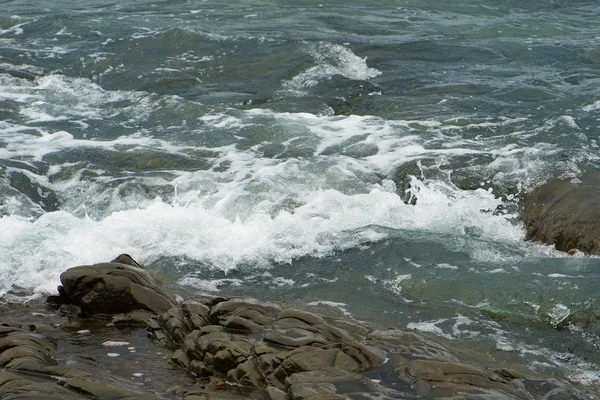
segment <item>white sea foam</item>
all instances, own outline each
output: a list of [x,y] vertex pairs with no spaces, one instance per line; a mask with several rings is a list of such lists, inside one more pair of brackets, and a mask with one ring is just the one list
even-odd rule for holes
[[106,341],[102,343],[103,346],[108,347],[114,347],[125,346],[129,345],[129,342],[119,341]]
[[345,303],[329,301],[321,300],[322,301],[317,301],[309,303],[307,304],[309,305],[316,306],[323,305],[329,307],[335,308],[342,312],[344,315],[348,316],[352,316],[352,315],[347,309],[347,304]]
[[284,90],[298,95],[303,93],[303,90],[317,85],[322,79],[329,79],[335,75],[341,75],[349,79],[362,80],[367,80],[382,74],[378,69],[367,67],[366,58],[362,58],[354,54],[351,50],[344,46],[325,42],[320,43],[310,46],[310,53],[315,59],[316,65],[304,71],[290,80],[283,82],[283,86]]
[[583,110],[587,112],[598,110],[600,109],[600,100],[598,100],[591,104],[587,105],[583,107]]
[[[276,137],[287,150],[312,148],[305,157],[262,157],[257,146],[240,150],[235,141],[218,147],[180,145],[143,131],[107,140],[78,139],[69,131],[46,128],[43,121],[62,119],[91,123],[97,119],[115,119],[132,122],[143,120],[149,113],[163,105],[179,107],[183,100],[174,98],[168,101],[145,93],[105,90],[88,80],[54,75],[31,81],[3,76],[8,85],[0,90],[0,95],[22,102],[21,114],[26,120],[26,126],[0,121],[0,158],[36,163],[49,154],[75,149],[93,148],[108,152],[128,150],[133,156],[147,149],[185,156],[190,151],[206,150],[216,155],[210,160],[215,166],[228,165],[224,170],[170,171],[167,177],[149,176],[138,173],[134,182],[146,187],[171,186],[176,190],[173,198],[150,197],[122,192],[131,179],[115,186],[110,175],[98,170],[96,179],[84,180],[78,174],[62,179],[48,179],[70,165],[51,165],[47,176],[24,172],[32,180],[62,196],[62,211],[48,212],[34,220],[43,210],[29,214],[16,212],[25,205],[19,196],[8,197],[0,207],[0,249],[5,255],[0,262],[0,294],[16,287],[44,292],[54,292],[59,273],[69,266],[107,260],[124,251],[147,263],[163,257],[185,258],[224,272],[237,268],[267,268],[274,263],[289,263],[304,256],[321,257],[334,252],[387,238],[378,227],[472,237],[520,246],[525,236],[523,227],[491,212],[503,203],[488,190],[459,190],[451,182],[435,179],[413,180],[411,190],[419,199],[415,206],[406,205],[396,193],[394,181],[380,177],[392,174],[396,166],[423,157],[441,158],[469,154],[489,155],[498,163],[535,150],[513,146],[491,147],[484,141],[461,140],[459,128],[447,121],[393,121],[367,116],[321,116],[305,113],[280,113],[268,110],[226,110],[201,116],[202,128],[211,133],[241,137],[249,130],[275,126],[282,134]],[[323,155],[330,148],[344,145],[350,138],[353,146],[370,146],[373,150],[365,156]],[[474,246],[467,249],[475,259],[489,259],[491,249]],[[181,282],[217,291],[220,285],[197,281],[193,276]],[[486,128],[501,127],[515,123],[511,120],[481,121]],[[353,59],[348,49],[333,51]],[[448,144],[448,131],[456,138]],[[525,162],[517,168],[529,168]]]
[[186,276],[178,281],[178,284],[185,286],[188,286],[196,288],[202,291],[212,292],[216,292],[220,291],[223,286],[241,286],[243,283],[243,281],[236,279],[200,279],[189,276]]
[[393,279],[389,280],[385,280],[383,283],[385,287],[386,287],[393,292],[398,295],[402,295],[402,282],[404,281],[411,280],[412,278],[412,274],[400,274],[402,275],[398,275]]
[[438,263],[440,264],[436,264],[436,268],[445,269],[456,270],[460,269],[457,266],[445,263]]
[[[479,210],[494,209],[500,201],[485,190],[461,191],[436,181],[415,183],[419,201],[416,206],[405,205],[397,194],[384,190],[376,183],[365,193],[344,193],[344,184],[335,189],[319,189],[318,185],[335,183],[322,180],[328,169],[311,171],[315,161],[291,160],[283,163],[257,162],[232,152],[228,156],[233,162],[232,168],[239,168],[239,178],[220,183],[210,178],[212,173],[185,174],[173,181],[178,188],[178,197],[171,203],[156,199],[141,207],[112,212],[97,220],[76,217],[65,211],[49,212],[34,221],[14,215],[0,218],[0,246],[4,256],[0,263],[2,291],[8,290],[12,285],[53,292],[59,272],[68,266],[107,260],[122,252],[133,254],[143,262],[151,262],[162,257],[181,257],[199,261],[211,267],[225,271],[244,265],[268,267],[272,262],[288,263],[297,258],[306,256],[321,257],[337,249],[343,249],[382,239],[386,236],[371,227],[377,226],[464,235],[466,231],[476,230],[487,239],[516,243],[524,238],[522,227],[513,225],[503,218]],[[56,134],[47,143],[52,147],[74,142],[68,134]],[[331,177],[344,177],[343,164],[325,166],[333,169]],[[193,182],[208,179],[211,186],[195,191]],[[293,208],[282,206],[287,198],[293,200]],[[362,168],[349,162],[346,171],[351,172],[353,167]],[[253,192],[254,186],[268,191]],[[249,174],[255,176],[249,181],[243,177]]]
[[436,326],[447,321],[447,319],[440,319],[440,320],[425,322],[416,322],[407,324],[407,329],[413,329],[422,332],[428,332],[433,333],[437,335],[451,339],[453,338],[451,334],[446,334],[440,327]]

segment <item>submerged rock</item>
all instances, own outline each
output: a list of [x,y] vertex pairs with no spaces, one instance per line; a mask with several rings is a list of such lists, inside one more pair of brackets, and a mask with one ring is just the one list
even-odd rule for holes
[[552,180],[537,188],[532,192],[524,197],[520,203],[522,218],[526,225],[528,239],[555,245],[557,250],[569,252],[578,250],[589,254],[600,255],[600,172],[590,171],[582,176],[581,179]]

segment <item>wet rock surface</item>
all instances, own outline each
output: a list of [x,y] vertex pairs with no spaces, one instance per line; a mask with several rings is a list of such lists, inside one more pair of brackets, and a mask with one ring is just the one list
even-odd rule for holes
[[539,187],[524,197],[520,204],[522,217],[527,229],[528,239],[555,245],[556,249],[567,252],[578,250],[589,254],[600,255],[600,172],[590,171],[585,174],[579,179],[553,180]]
[[[416,332],[401,330],[374,330],[364,324],[315,313],[308,310],[250,298],[231,298],[203,296],[178,303],[129,257],[122,256],[110,263],[74,268],[63,273],[61,295],[50,299],[55,308],[46,309],[42,303],[35,309],[22,305],[3,307],[0,325],[0,398],[23,399],[93,398],[102,399],[175,398],[192,400],[248,398],[280,400],[327,399],[386,399],[409,398],[529,399],[554,398],[585,399],[595,398],[594,392],[573,384],[521,374],[500,366],[487,364],[483,358],[472,357],[442,340]],[[120,281],[116,294],[126,306],[97,308],[94,304],[113,304],[99,284],[115,274]],[[158,307],[150,307],[148,301],[131,300],[126,288],[141,282],[156,293]],[[102,295],[100,302],[81,300],[94,297]],[[76,305],[69,307],[66,300],[71,298]]]
[[80,307],[83,313],[92,314],[112,314],[123,313],[139,309],[155,312],[162,312],[167,310],[175,304],[175,299],[173,295],[158,285],[152,276],[128,255],[121,255],[111,262],[71,268],[61,274],[60,278],[62,285],[58,288],[59,296],[53,296],[50,300],[58,304],[70,304]]

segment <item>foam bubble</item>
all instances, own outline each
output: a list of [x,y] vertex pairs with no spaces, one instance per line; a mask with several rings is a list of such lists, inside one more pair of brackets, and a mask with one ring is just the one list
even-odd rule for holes
[[103,346],[108,347],[112,347],[125,346],[129,345],[129,342],[119,341],[106,341],[102,343]]

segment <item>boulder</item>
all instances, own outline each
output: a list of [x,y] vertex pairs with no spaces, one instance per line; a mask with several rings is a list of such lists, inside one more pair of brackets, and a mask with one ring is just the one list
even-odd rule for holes
[[568,252],[578,250],[588,254],[600,255],[600,172],[590,171],[585,174],[579,179],[552,180],[542,185],[523,197],[520,203],[521,216],[526,226],[528,239],[554,245],[559,250]]
[[113,314],[126,313],[139,309],[146,310],[156,313],[164,313],[176,304],[175,297],[168,291],[160,286],[148,272],[143,269],[130,257],[126,255],[121,255],[111,262],[73,267],[62,273],[60,278],[62,285],[58,287],[59,295],[50,297],[49,301],[60,304],[69,303],[80,307],[81,311],[86,314]]

